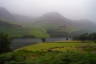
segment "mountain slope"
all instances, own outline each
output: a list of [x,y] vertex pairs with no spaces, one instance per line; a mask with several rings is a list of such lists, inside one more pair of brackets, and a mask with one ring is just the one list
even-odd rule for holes
[[33,24],[35,26],[41,27],[45,29],[46,29],[47,32],[53,37],[64,37],[65,36],[65,32],[71,32],[73,27],[72,22],[71,24],[72,21],[64,17],[60,14],[55,12],[50,12],[52,13],[48,13],[38,18]]
[[[31,34],[33,31],[34,33],[34,28],[39,29],[35,31],[37,31],[41,29],[42,29],[47,32],[46,35],[47,33],[50,34],[52,36],[65,36],[65,33],[74,33],[78,34],[88,32],[96,32],[96,30],[94,29],[96,26],[96,24],[95,24],[92,22],[88,20],[74,20],[74,21],[67,18],[66,18],[60,14],[56,12],[53,12],[47,13],[42,16],[35,18],[24,16],[13,14],[12,15],[9,11],[8,13],[8,10],[4,8],[0,8],[0,19],[1,19],[9,23],[20,25],[24,27],[24,28],[28,28],[29,29],[25,31],[27,31]],[[14,28],[13,31],[15,31]],[[5,29],[8,27],[4,28]],[[9,27],[8,29],[10,29]],[[40,32],[42,32],[41,30]]]
[[0,7],[0,19],[5,20],[5,21],[13,23],[18,24],[24,25],[33,21],[34,21],[34,18],[20,15],[13,14],[11,13],[5,8]]
[[15,20],[13,16],[7,9],[0,7],[0,19],[5,20],[7,20],[11,21]]
[[[31,26],[32,25],[32,21],[35,19],[30,17],[18,15],[12,14],[9,12],[4,8],[0,8],[0,20],[1,18],[0,25],[0,32],[8,33],[9,34],[13,36],[25,36],[29,35],[30,36],[40,37],[44,38],[42,37],[46,37],[49,35],[45,32],[47,31],[42,28],[37,28],[32,26],[32,27],[29,27],[29,23],[30,25]],[[41,30],[42,29],[44,30]]]
[[9,23],[5,21],[0,20],[0,34],[2,32],[8,34],[9,34],[10,37],[17,37],[22,36],[25,32],[24,28],[22,26],[15,24]]

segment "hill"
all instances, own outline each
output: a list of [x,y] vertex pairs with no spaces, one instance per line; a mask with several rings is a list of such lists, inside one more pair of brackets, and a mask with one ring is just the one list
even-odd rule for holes
[[43,39],[44,35],[46,37],[49,35],[46,33],[47,32],[43,30],[43,28],[29,27],[28,28],[29,24],[32,25],[32,20],[34,20],[30,17],[18,15],[12,14],[9,12],[8,11],[8,10],[4,8],[0,8],[0,32],[8,33],[9,35],[14,37],[14,36],[18,37],[18,36],[22,37],[23,36],[29,36],[42,37]]
[[[63,15],[56,12],[53,12],[47,13],[41,16],[36,18],[35,16],[35,18],[33,17],[24,16],[20,15],[12,14],[9,12],[8,11],[8,10],[4,8],[0,8],[0,19],[1,19],[10,23],[19,25],[24,26],[22,27],[29,29],[27,30],[29,34],[34,35],[33,31],[34,32],[38,33],[37,32],[38,30],[40,34],[41,32],[43,35],[43,33],[47,35],[49,34],[51,37],[62,37],[66,36],[66,34],[70,33],[74,35],[80,35],[78,34],[89,32],[89,33],[92,32],[96,32],[96,30],[94,29],[96,26],[96,24],[94,22],[84,19],[86,20],[71,20],[63,16],[61,16]],[[39,30],[42,29],[44,30]]]
[[26,22],[31,22],[35,19],[34,18],[26,16],[19,15],[10,13],[6,8],[4,8],[0,7],[0,19],[4,20],[11,23],[15,23],[20,25],[21,23],[21,25],[26,24],[28,23]]
[[89,20],[83,19],[85,20],[79,20],[75,21],[74,26],[76,26],[78,29],[75,31],[71,33],[74,35],[79,35],[85,33],[89,33],[96,32],[96,30],[94,28],[96,27],[96,23],[93,22]]
[[22,36],[25,32],[24,28],[20,25],[10,23],[6,21],[0,20],[0,34],[2,32],[6,34],[9,34],[10,37],[17,37]]
[[79,35],[83,33],[85,33],[96,32],[96,30],[94,29],[96,26],[96,24],[95,23],[91,21],[86,19],[82,20],[71,20],[67,18],[56,12],[52,12],[45,14],[42,16],[36,19],[35,22],[31,23],[34,24],[31,26],[36,26],[41,27],[45,29],[47,30],[45,31],[49,32],[47,33],[51,35],[51,37],[62,37],[66,36],[66,33],[72,34],[74,36],[75,35]]
[[45,28],[48,33],[53,37],[64,37],[65,36],[65,32],[67,32],[72,31],[69,29],[73,28],[73,26],[71,22],[72,21],[64,17],[60,14],[56,12],[51,12],[49,13],[48,13],[38,18],[37,19],[34,23],[33,21],[33,25],[40,27],[41,27]]

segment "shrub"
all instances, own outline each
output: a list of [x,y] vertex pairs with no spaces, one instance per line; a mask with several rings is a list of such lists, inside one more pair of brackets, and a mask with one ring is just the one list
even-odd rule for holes
[[0,34],[0,53],[5,53],[10,51],[11,50],[10,47],[10,43],[11,43],[9,38],[7,34],[1,33]]

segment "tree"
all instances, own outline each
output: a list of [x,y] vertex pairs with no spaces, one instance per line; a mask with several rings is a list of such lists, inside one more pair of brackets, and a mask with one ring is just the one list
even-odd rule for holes
[[10,47],[10,43],[11,43],[9,38],[7,34],[1,33],[0,34],[0,53],[5,53],[10,51],[11,50]]
[[42,40],[41,38],[42,42],[46,42],[46,38],[42,38]]
[[89,36],[89,40],[96,40],[96,33],[91,33]]
[[92,41],[96,42],[96,33],[92,33],[88,34],[89,33],[85,33],[83,34],[82,34],[74,38],[76,40],[77,40],[86,41],[84,40]]
[[82,34],[78,37],[76,38],[79,40],[84,41],[89,39],[89,34],[87,33],[83,33],[85,34]]

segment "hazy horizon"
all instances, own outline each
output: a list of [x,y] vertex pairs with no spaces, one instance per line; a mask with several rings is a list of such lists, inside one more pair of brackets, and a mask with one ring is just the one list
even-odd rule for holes
[[95,21],[96,19],[95,20],[96,15],[95,10],[96,10],[95,3],[96,1],[92,0],[0,0],[0,6],[5,8],[7,9],[12,13],[18,14],[22,15],[29,16],[37,17],[49,12],[57,12],[70,19],[76,20],[79,19],[87,19]]

